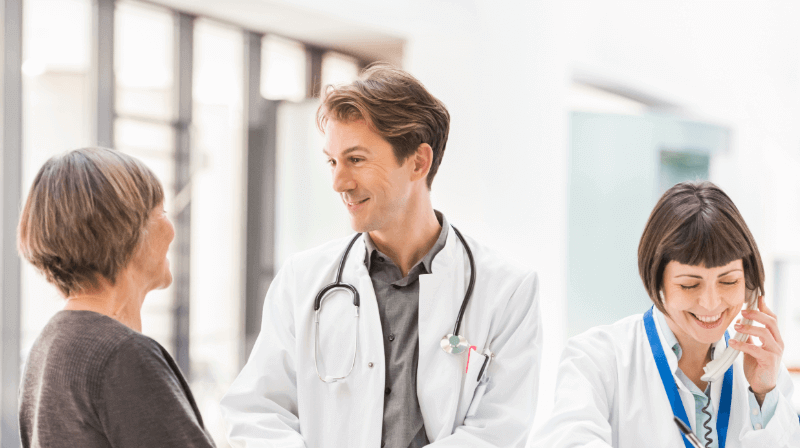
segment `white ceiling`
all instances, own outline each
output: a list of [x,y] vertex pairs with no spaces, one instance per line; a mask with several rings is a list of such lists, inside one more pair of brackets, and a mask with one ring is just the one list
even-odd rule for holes
[[189,13],[225,21],[252,31],[276,34],[298,40],[304,43],[337,50],[354,56],[366,62],[381,60],[398,65],[402,64],[403,39],[398,36],[337,17],[273,0],[151,0],[151,2]]

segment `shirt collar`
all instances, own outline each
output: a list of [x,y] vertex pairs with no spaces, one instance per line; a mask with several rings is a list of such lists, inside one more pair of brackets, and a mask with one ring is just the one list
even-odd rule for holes
[[[661,311],[654,307],[654,313],[658,321],[658,323],[667,346],[671,348],[679,361],[682,356],[682,349],[677,339],[666,321],[666,316]],[[711,353],[711,358],[713,359],[718,355],[717,350],[723,350],[727,346],[723,335],[723,338],[714,344]]]
[[677,357],[678,360],[680,360],[682,355],[682,350],[678,341],[671,329],[667,324],[665,315],[661,311],[654,307],[654,313],[658,321],[659,326],[661,330],[667,346],[670,347]]
[[[432,264],[435,257],[444,247],[447,239],[449,228],[449,224],[444,216],[441,212],[434,210],[437,219],[441,227],[441,230],[436,242],[434,245],[418,264],[422,263],[427,273],[432,273]],[[365,251],[365,256],[364,263],[368,271],[370,270],[372,258],[372,254],[376,252],[380,253],[368,233],[364,233]]]

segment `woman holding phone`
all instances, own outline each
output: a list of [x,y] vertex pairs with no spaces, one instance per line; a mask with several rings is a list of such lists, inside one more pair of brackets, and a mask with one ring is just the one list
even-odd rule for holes
[[[549,421],[532,437],[531,447],[693,447],[673,420],[677,416],[706,448],[784,448],[800,446],[800,421],[791,404],[792,382],[781,360],[784,344],[775,316],[758,291],[764,291],[764,271],[757,245],[736,206],[722,190],[709,182],[676,184],[661,197],[648,219],[638,250],[639,273],[653,305],[646,313],[630,316],[613,324],[596,327],[569,340],[560,362],[554,412]],[[730,364],[718,367],[719,379],[709,381],[703,368],[714,359],[730,359],[733,348],[743,353]],[[736,332],[747,336],[743,343],[729,337],[727,329],[740,315],[762,325],[735,324]],[[752,310],[741,311],[747,300],[751,301]]]

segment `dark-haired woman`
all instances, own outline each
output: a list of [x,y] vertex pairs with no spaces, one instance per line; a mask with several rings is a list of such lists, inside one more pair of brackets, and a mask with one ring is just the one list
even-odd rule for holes
[[[792,383],[781,359],[784,345],[775,316],[760,296],[755,310],[742,312],[742,316],[764,326],[735,324],[735,331],[749,335],[744,343],[729,339],[726,330],[737,318],[747,298],[757,291],[764,291],[764,272],[757,246],[740,213],[728,196],[712,183],[679,183],[662,196],[649,218],[639,245],[639,270],[646,290],[654,305],[647,313],[634,315],[610,325],[596,327],[569,340],[560,362],[554,412],[549,421],[531,438],[533,447],[608,447],[631,448],[650,447],[691,448],[690,441],[682,435],[673,418],[680,418],[705,447],[750,448],[779,448],[800,447],[800,423],[791,403]],[[717,380],[703,381],[704,367],[713,359],[722,357],[727,345],[743,353]]]
[[18,244],[20,251],[65,297],[64,309],[52,317],[33,345],[27,361],[20,397],[19,420],[23,447],[73,448],[140,447],[214,447],[188,385],[170,354],[155,341],[141,333],[141,307],[148,291],[167,287],[173,281],[166,255],[175,232],[163,209],[164,193],[160,182],[144,164],[130,156],[105,148],[84,148],[48,159],[36,176],[21,215]]

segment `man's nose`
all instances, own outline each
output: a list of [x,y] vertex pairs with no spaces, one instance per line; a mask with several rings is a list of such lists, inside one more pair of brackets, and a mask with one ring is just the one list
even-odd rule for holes
[[338,165],[333,168],[332,172],[333,188],[337,193],[341,193],[355,189],[356,184],[349,171],[347,168],[340,165]]

